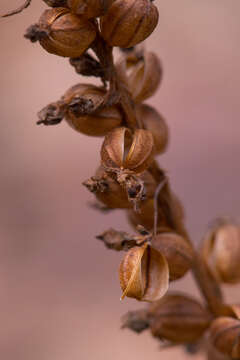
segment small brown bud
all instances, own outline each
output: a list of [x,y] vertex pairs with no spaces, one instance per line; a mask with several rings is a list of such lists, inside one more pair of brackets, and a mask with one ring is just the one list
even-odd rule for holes
[[83,54],[89,47],[96,37],[96,31],[94,25],[85,18],[71,13],[67,8],[59,7],[47,10],[46,9],[40,18],[38,25],[39,27],[39,31],[46,31],[46,36],[42,37],[39,41],[44,49],[53,54],[65,57],[77,57]]
[[[103,102],[106,92],[103,88],[88,84],[79,84],[70,88],[63,97],[63,101],[68,105],[65,116],[67,123],[74,129],[79,132],[92,136],[103,136],[120,125],[122,121],[122,118],[117,106],[105,107],[107,106],[99,107]],[[89,108],[85,111],[81,107],[81,101],[89,102]],[[94,109],[98,109],[95,112]]]
[[170,341],[174,343],[194,343],[201,337],[210,324],[211,316],[205,308],[196,300],[186,295],[179,293],[169,293],[160,300],[152,304],[149,309],[150,326],[153,336]]
[[128,86],[134,100],[139,103],[154,95],[160,84],[162,77],[162,69],[160,61],[158,57],[155,53],[151,52],[146,52],[142,58],[136,65],[132,67],[132,70],[128,78]]
[[220,317],[213,321],[210,330],[210,341],[216,348],[219,352],[231,357],[231,359],[240,359],[240,320],[229,317]]
[[71,10],[75,13],[79,15],[82,15],[87,18],[93,18],[101,16],[105,14],[110,6],[112,4],[113,0],[67,0],[68,5]]
[[158,22],[158,11],[155,5],[149,0],[115,0],[109,9],[106,15],[101,18],[100,22],[101,34],[107,43],[112,46],[118,46],[124,48],[129,48],[145,40],[154,30]]
[[194,256],[192,247],[189,244],[186,239],[179,235],[175,233],[171,232],[166,232],[163,228],[163,232],[158,233],[157,235],[153,237],[152,242],[152,246],[164,255],[168,263],[169,268],[170,280],[176,280],[184,276],[191,267],[193,262],[193,258]]
[[136,173],[140,173],[147,169],[147,168],[153,159],[154,149],[154,141],[151,132],[142,129],[138,129],[132,134],[128,128],[121,127],[114,130],[108,133],[105,137],[101,150],[101,157],[103,166],[110,169],[125,169],[130,170]]
[[136,107],[137,115],[141,120],[143,123],[145,129],[149,131],[153,134],[155,149],[155,154],[159,154],[163,153],[166,149],[168,144],[169,136],[169,132],[168,127],[165,120],[157,111],[157,110],[150,106],[146,104],[141,104],[137,108]]
[[169,274],[168,265],[164,257],[156,250],[146,243],[140,247],[134,247],[127,252],[121,263],[119,271],[120,284],[123,292],[121,299],[123,299],[125,296],[134,298],[138,300],[151,302],[160,299],[166,292],[168,288],[169,278]]
[[234,284],[240,282],[240,226],[228,223],[222,223],[217,226],[206,235],[203,242],[203,246],[202,253],[205,260],[208,264],[210,268],[216,276],[221,282]]

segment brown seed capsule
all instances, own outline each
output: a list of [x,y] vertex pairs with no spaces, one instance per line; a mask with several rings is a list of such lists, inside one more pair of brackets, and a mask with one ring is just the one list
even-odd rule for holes
[[67,3],[70,9],[75,13],[79,15],[82,15],[87,18],[93,18],[97,17],[102,16],[106,13],[111,4],[112,4],[113,0],[67,0]]
[[156,250],[146,243],[140,247],[134,247],[127,252],[121,263],[119,271],[120,284],[123,292],[121,299],[123,299],[125,296],[134,298],[138,300],[151,302],[160,299],[166,292],[168,288],[169,276],[168,266],[164,257]]
[[213,321],[210,330],[210,339],[212,343],[216,348],[220,352],[231,357],[231,359],[240,359],[240,320],[229,317],[220,317]]
[[137,106],[136,111],[137,111],[137,115],[141,120],[143,124],[145,129],[149,131],[153,134],[155,149],[155,154],[159,154],[163,153],[166,149],[168,144],[169,134],[168,128],[165,119],[152,107],[146,104],[142,104]]
[[154,142],[152,134],[148,130],[139,129],[135,130],[133,136],[128,128],[121,127],[114,130],[106,135],[101,150],[101,157],[103,166],[107,168],[118,168],[123,170],[125,169],[133,171],[136,173],[140,173],[147,169],[153,159],[154,151]]
[[158,11],[155,5],[149,0],[115,0],[109,9],[106,15],[101,18],[100,22],[101,34],[107,43],[112,46],[117,46],[125,48],[131,47],[145,40],[154,30],[158,22]]
[[208,264],[210,268],[216,276],[221,282],[234,284],[240,282],[240,227],[236,225],[228,223],[223,223],[218,226],[207,234],[204,239],[202,253],[205,260]]
[[96,37],[96,31],[94,25],[85,18],[71,13],[68,9],[61,7],[47,10],[41,15],[38,25],[40,30],[46,31],[47,35],[39,40],[44,49],[53,54],[65,57],[77,57],[83,54],[89,47]]
[[128,78],[128,86],[134,100],[139,103],[142,102],[153,95],[157,90],[160,84],[162,77],[162,68],[158,56],[152,52],[145,52],[142,59],[133,67],[131,72]]
[[[112,176],[105,172],[104,168],[100,167],[97,171],[95,177],[97,181],[101,181],[105,182],[105,187],[97,187],[93,191],[97,198],[97,199],[110,208],[132,208],[132,203],[129,201],[126,190]],[[145,197],[146,199],[153,196],[154,192],[156,188],[156,183],[152,175],[146,171],[140,175],[140,179],[144,182],[145,192]]]
[[166,232],[164,231],[157,234],[152,240],[152,246],[164,255],[168,263],[169,268],[170,280],[176,280],[184,276],[191,267],[193,262],[193,256],[194,256],[192,247],[188,243],[183,237],[175,233],[171,232]]
[[198,340],[203,334],[210,324],[211,320],[211,316],[205,308],[196,300],[186,295],[179,293],[169,293],[160,300],[152,304],[149,309],[150,326],[153,336],[170,341],[174,343],[192,343]]
[[[65,118],[68,124],[74,129],[79,132],[92,136],[104,136],[110,131],[121,125],[122,118],[117,106],[104,107],[91,114],[83,113],[78,113],[78,107],[75,108],[71,106],[69,106],[66,111]],[[106,91],[102,88],[93,85],[87,84],[78,84],[69,89],[64,95],[63,100],[67,105],[71,104],[74,99],[82,99],[89,100],[91,108],[96,108],[103,101]]]
[[207,360],[233,360],[230,357],[220,352],[208,341],[207,346]]

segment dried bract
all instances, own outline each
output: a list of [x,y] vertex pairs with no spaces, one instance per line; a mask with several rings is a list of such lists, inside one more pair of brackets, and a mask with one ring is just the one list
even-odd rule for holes
[[221,224],[214,229],[209,232],[205,237],[203,243],[202,253],[205,260],[208,264],[210,268],[216,276],[221,282],[233,284],[240,282],[240,226],[228,223],[224,223],[226,224]]
[[38,25],[40,30],[47,31],[48,35],[39,40],[40,43],[44,49],[53,54],[65,57],[77,57],[81,55],[90,47],[96,36],[95,26],[85,18],[71,13],[68,9],[61,7],[47,10],[41,15]]
[[169,278],[169,274],[168,265],[164,257],[156,250],[146,243],[144,245],[130,249],[122,260],[119,271],[120,284],[123,292],[122,297],[122,300],[125,296],[134,298],[138,300],[151,302],[160,299],[166,292],[168,288]]
[[194,343],[200,338],[209,326],[212,318],[208,311],[196,300],[184,294],[178,293],[169,293],[160,300],[152,304],[149,309],[150,326],[153,336],[170,341],[174,343]]
[[154,141],[151,132],[142,129],[138,129],[134,131],[133,135],[128,128],[120,127],[122,128],[117,128],[111,132],[107,134],[103,143],[101,150],[101,157],[103,166],[107,168],[118,169],[125,169],[130,170],[136,173],[140,173],[147,169],[148,165],[152,162],[153,158],[154,150]]
[[159,154],[163,153],[166,149],[168,144],[169,136],[169,132],[168,127],[165,120],[157,111],[157,110],[150,106],[146,104],[140,104],[142,105],[138,105],[136,109],[137,115],[141,120],[145,129],[149,131],[153,134],[155,149],[155,154]]
[[115,0],[109,9],[106,15],[102,17],[100,22],[101,34],[107,43],[112,46],[118,46],[124,48],[129,48],[139,43],[147,38],[154,30],[158,22],[158,11],[155,5],[149,0]]
[[[101,106],[104,100],[107,91],[103,88],[88,84],[77,84],[68,90],[63,97],[63,100],[67,106],[65,116],[67,123],[74,129],[79,132],[92,136],[104,136],[110,131],[121,125],[122,117],[120,112],[117,106]],[[82,108],[81,103],[89,103],[90,107],[86,108]]]
[[153,237],[152,242],[152,246],[164,255],[168,263],[169,268],[170,280],[176,280],[184,276],[188,270],[192,267],[194,256],[192,247],[189,244],[186,239],[179,235],[175,233],[171,232],[171,229],[167,233],[164,228],[163,231],[159,228],[159,233]]
[[210,330],[210,339],[211,343],[215,346],[218,351],[222,353],[231,357],[231,359],[240,359],[240,320],[229,317],[220,317],[213,321]]

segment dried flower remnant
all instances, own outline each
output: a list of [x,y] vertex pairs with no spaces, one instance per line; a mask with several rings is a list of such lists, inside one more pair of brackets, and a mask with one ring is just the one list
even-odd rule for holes
[[106,13],[113,1],[114,0],[67,0],[67,3],[72,12],[76,13],[78,15],[82,15],[88,18],[95,18],[103,15]]

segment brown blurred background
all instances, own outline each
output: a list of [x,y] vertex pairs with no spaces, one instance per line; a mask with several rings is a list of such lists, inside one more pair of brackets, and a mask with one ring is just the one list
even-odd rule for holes
[[[37,20],[45,7],[42,1],[33,1],[32,6],[17,16],[0,20],[1,62],[1,116],[0,147],[1,151],[0,204],[0,358],[6,360],[77,360],[164,359],[187,358],[181,348],[159,353],[159,345],[148,333],[138,336],[126,330],[120,331],[120,317],[128,310],[138,308],[144,305],[131,300],[119,301],[120,293],[117,270],[122,255],[108,251],[94,237],[110,226],[120,230],[130,230],[123,213],[118,210],[106,215],[89,208],[88,202],[94,199],[80,183],[93,174],[99,162],[99,149],[103,139],[91,138],[76,133],[64,123],[54,127],[35,126],[36,112],[48,103],[59,98],[67,88],[80,81],[86,81],[75,74],[67,60],[47,53],[37,44],[32,44],[23,38],[24,29]],[[159,158],[159,162],[168,170],[174,188],[185,204],[188,227],[195,241],[199,241],[210,221],[224,214],[238,218],[240,211],[239,170],[240,106],[239,100],[240,84],[240,2],[235,0],[165,0],[156,2],[160,15],[158,28],[147,42],[148,49],[155,50],[162,60],[164,68],[164,80],[157,94],[149,101],[167,118],[171,133],[171,141],[168,152]],[[175,284],[175,288],[189,291],[199,296],[189,274],[185,279]],[[1,0],[0,11],[3,13],[20,5],[24,0]],[[226,295],[229,300],[240,300],[239,289],[226,288]]]

